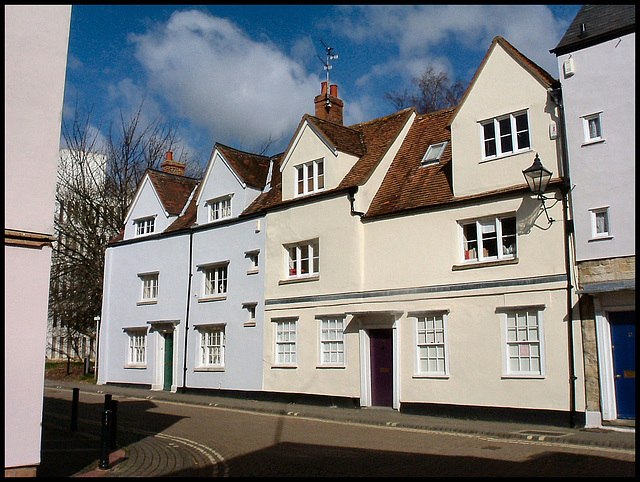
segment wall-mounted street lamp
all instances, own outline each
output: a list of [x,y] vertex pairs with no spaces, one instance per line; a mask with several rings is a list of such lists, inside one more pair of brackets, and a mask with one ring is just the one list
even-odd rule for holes
[[526,181],[530,189],[538,198],[541,202],[544,211],[550,226],[555,221],[549,215],[545,203],[546,200],[551,199],[544,196],[544,193],[552,176],[552,172],[544,168],[539,158],[537,153],[532,165],[528,168],[522,171]]

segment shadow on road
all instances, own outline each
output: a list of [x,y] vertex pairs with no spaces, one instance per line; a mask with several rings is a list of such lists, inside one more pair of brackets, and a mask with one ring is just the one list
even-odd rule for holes
[[259,451],[234,458],[226,461],[230,476],[268,476],[287,475],[332,477],[337,476],[388,476],[392,477],[403,476],[478,476],[557,476],[635,476],[635,463],[598,456],[549,451],[537,455],[521,462],[506,461],[489,458],[462,456],[449,456],[314,445],[283,442]]
[[[71,401],[44,396],[41,453],[41,462],[37,472],[37,477],[68,477],[78,473],[100,459],[100,441],[102,412],[104,408],[104,402],[97,396],[87,396],[81,393],[78,408],[78,430],[70,431]],[[124,400],[114,397],[118,402],[118,427],[124,426],[146,432],[160,433],[184,417],[150,411],[158,405],[148,400]],[[148,436],[144,433],[139,433],[128,430],[117,430],[117,446],[130,445]]]

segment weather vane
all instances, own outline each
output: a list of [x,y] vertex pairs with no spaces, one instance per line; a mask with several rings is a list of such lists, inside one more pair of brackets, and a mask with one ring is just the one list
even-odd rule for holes
[[333,49],[332,47],[328,47],[322,40],[320,40],[324,47],[326,51],[326,60],[324,60],[317,54],[318,57],[323,64],[324,68],[327,72],[327,89],[329,89],[329,72],[332,68],[330,61],[334,59],[338,59],[338,55],[332,53]]

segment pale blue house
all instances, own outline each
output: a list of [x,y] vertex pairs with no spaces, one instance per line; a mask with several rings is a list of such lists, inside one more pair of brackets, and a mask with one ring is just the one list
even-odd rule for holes
[[184,165],[173,161],[169,154],[160,171],[149,170],[145,175],[127,215],[122,233],[110,243],[106,253],[103,307],[100,334],[98,384],[121,383],[143,385],[155,390],[176,390],[181,387],[238,390],[261,390],[262,323],[264,288],[263,260],[265,237],[264,214],[240,215],[267,186],[272,159],[235,150],[217,143],[202,181],[184,177]]

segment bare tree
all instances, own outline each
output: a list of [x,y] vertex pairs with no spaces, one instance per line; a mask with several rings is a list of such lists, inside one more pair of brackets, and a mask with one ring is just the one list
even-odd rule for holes
[[[72,120],[62,122],[62,136],[67,148],[62,150],[59,163],[54,228],[56,235],[52,256],[49,305],[49,317],[68,340],[83,335],[95,337],[95,317],[100,315],[102,300],[104,257],[108,242],[122,230],[127,211],[147,168],[158,169],[168,150],[178,153],[177,159],[186,164],[189,177],[201,177],[203,170],[200,162],[183,146],[177,135],[178,123],[159,118],[147,123],[142,123],[142,104],[129,119],[121,113],[119,122],[112,124],[105,139],[95,133],[99,131],[92,126],[92,112],[79,111]],[[73,341],[65,354],[68,358],[81,356]]]
[[408,90],[384,93],[385,98],[398,110],[413,106],[421,114],[433,112],[451,107],[457,105],[460,101],[466,89],[460,80],[452,82],[447,73],[443,71],[436,74],[434,67],[428,66],[419,77],[411,79],[416,89],[412,92]]

